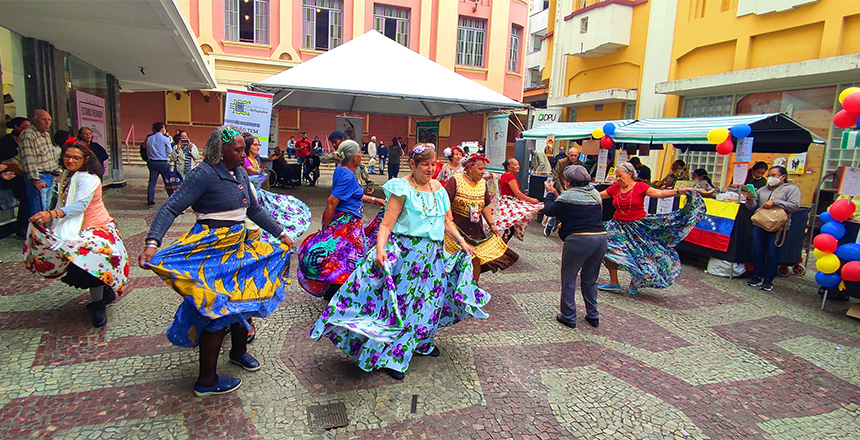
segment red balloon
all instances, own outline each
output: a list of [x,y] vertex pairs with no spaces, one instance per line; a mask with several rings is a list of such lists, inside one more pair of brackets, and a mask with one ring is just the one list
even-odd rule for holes
[[841,276],[844,281],[860,281],[860,261],[850,261],[852,262],[845,263],[842,267],[840,273]]
[[729,138],[724,141],[718,145],[717,144],[716,150],[718,154],[725,155],[732,153],[734,146],[732,143],[731,138]]
[[832,204],[828,209],[828,211],[833,219],[840,222],[848,220],[855,213],[856,209],[855,204],[847,199],[839,199]]
[[855,92],[848,95],[843,99],[842,104],[843,109],[850,113],[860,113],[860,93]]
[[[834,115],[833,120],[835,125],[841,128],[849,128],[855,125],[857,122],[858,117],[860,117],[860,113],[854,113],[850,112],[843,108],[843,110],[841,110]],[[850,97],[856,94],[860,94],[860,93],[854,93],[848,96]],[[846,96],[846,101],[848,98]]]
[[600,141],[600,145],[605,149],[611,148],[614,143],[614,141],[608,136],[604,136]]
[[838,242],[834,236],[827,234],[819,234],[814,238],[813,243],[815,248],[822,252],[827,253],[834,253],[838,246]]

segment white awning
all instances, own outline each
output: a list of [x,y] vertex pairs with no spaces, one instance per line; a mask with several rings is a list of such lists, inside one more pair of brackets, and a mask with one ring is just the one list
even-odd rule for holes
[[552,135],[558,140],[577,140],[590,138],[595,128],[603,128],[606,123],[611,123],[618,127],[625,126],[634,122],[633,118],[624,120],[600,121],[566,122],[560,122],[552,123],[533,128],[521,133],[523,138],[538,139]]
[[[525,108],[526,106],[469,79],[395,42],[373,29],[365,34],[272,77],[252,85],[252,89],[275,94],[275,106],[393,115],[439,117],[470,113],[482,113]],[[376,62],[380,57],[396,62],[382,66]]]
[[0,0],[0,25],[21,35],[49,42],[59,49],[67,52],[115,76],[120,82],[123,91],[211,89],[216,85],[214,77],[177,1],[173,0],[85,1],[61,1],[39,0],[18,1]]

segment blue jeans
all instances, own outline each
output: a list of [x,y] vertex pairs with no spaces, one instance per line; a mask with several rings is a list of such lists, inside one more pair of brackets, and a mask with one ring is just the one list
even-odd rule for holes
[[31,180],[27,179],[25,187],[29,208],[30,217],[31,216],[42,210],[48,210],[50,207],[52,193],[55,176],[49,173],[39,173],[39,177],[40,181],[46,184],[46,187],[38,190]]
[[[150,160],[147,164],[149,171],[149,178],[147,192],[147,202],[151,204],[154,203],[155,193],[155,189],[159,175],[161,176],[163,181],[167,181],[169,170],[168,160]],[[173,191],[168,191],[169,196]]]
[[755,275],[767,283],[771,283],[776,275],[779,265],[780,249],[774,242],[778,232],[768,232],[757,226],[753,226],[752,230],[754,257],[753,256],[754,271]]

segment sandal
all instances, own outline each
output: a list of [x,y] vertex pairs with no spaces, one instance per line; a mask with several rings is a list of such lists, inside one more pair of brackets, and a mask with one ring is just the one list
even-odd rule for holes
[[630,284],[628,287],[627,293],[631,295],[635,295],[639,293],[638,290],[634,284]]

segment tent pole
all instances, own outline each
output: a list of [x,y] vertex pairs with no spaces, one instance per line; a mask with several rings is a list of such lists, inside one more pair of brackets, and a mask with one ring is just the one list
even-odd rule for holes
[[294,93],[294,91],[289,91],[282,97],[277,100],[277,101],[273,103],[273,107],[276,107],[282,102]]
[[422,99],[421,103],[427,113],[429,117],[436,118],[427,106],[425,102]]

